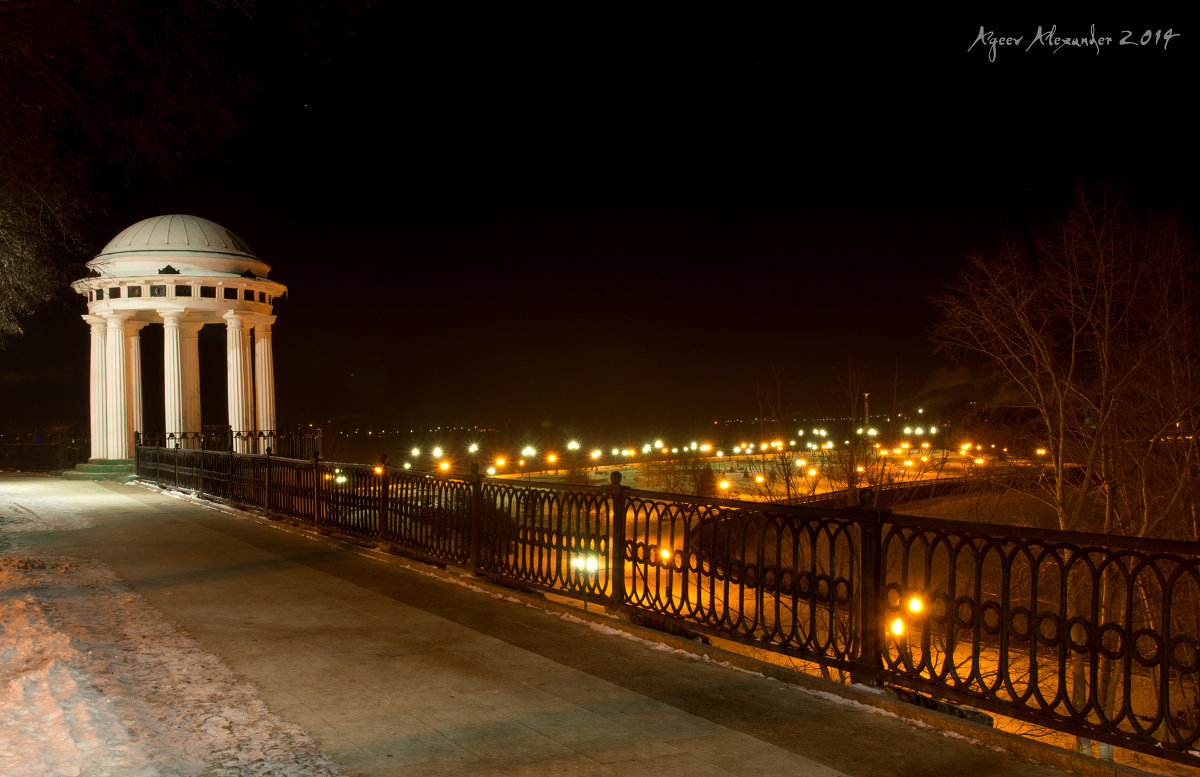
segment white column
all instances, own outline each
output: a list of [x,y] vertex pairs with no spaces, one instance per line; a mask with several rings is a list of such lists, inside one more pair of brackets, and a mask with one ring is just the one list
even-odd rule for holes
[[[247,369],[247,339],[245,335],[244,320],[239,312],[231,310],[223,315],[227,328],[227,393],[229,422],[234,432],[247,432],[250,424],[246,399],[249,390],[247,384],[250,378]],[[237,440],[234,446],[236,452],[249,452],[244,440]]]
[[145,326],[145,322],[133,320],[126,323],[126,337],[127,365],[128,369],[127,380],[129,403],[129,424],[132,432],[145,433],[143,406],[142,377],[140,351],[140,329]]
[[[253,377],[254,379],[253,364],[253,345],[252,334],[249,327],[253,325],[243,318],[243,369],[245,377],[243,388],[245,393],[244,400],[246,411],[246,430],[251,432],[257,429],[255,414]],[[252,449],[248,452],[257,452]]]
[[271,328],[276,316],[263,316],[256,321],[254,330],[255,344],[254,380],[256,395],[257,422],[259,430],[270,432],[277,431],[275,414],[272,335]]
[[106,323],[102,317],[85,314],[82,318],[89,324],[91,339],[90,368],[90,412],[91,458],[102,459],[107,457],[106,423],[107,413],[105,375],[105,345]]
[[[165,432],[169,435],[173,434],[178,435],[184,431],[183,396],[183,373],[179,313],[172,311],[157,311],[164,321],[164,386]],[[171,440],[166,443],[173,447]]]
[[203,326],[200,322],[181,321],[179,322],[180,338],[180,368],[182,419],[182,431],[186,433],[198,433],[202,431],[198,333]]
[[105,357],[106,415],[106,458],[115,459],[130,458],[131,442],[129,431],[129,414],[125,322],[131,314],[127,313],[111,313],[106,315]]

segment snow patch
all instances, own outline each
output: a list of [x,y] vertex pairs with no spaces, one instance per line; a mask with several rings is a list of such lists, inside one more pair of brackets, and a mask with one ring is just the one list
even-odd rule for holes
[[97,777],[169,777],[267,775],[279,777],[331,777],[342,774],[301,729],[270,712],[253,687],[240,684],[222,663],[176,629],[99,563],[62,559],[5,557],[0,558],[0,773],[10,777],[57,775]]

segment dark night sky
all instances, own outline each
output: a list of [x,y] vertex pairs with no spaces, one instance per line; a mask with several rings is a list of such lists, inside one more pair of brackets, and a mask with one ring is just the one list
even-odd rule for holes
[[[789,409],[827,408],[835,375],[852,358],[866,369],[875,392],[912,396],[940,364],[925,335],[933,320],[925,296],[956,269],[964,252],[985,247],[1003,230],[1023,232],[1065,212],[1077,181],[1110,178],[1141,201],[1196,213],[1194,124],[1183,120],[1200,34],[1166,18],[1047,19],[1013,13],[1005,17],[885,18],[530,19],[420,20],[387,6],[367,19],[348,42],[306,59],[279,53],[272,89],[254,109],[247,130],[217,159],[198,160],[165,182],[149,179],[122,184],[96,228],[96,251],[125,225],[171,211],[207,217],[238,233],[290,288],[274,330],[280,421],[399,426],[451,424],[668,427],[756,413],[759,391],[780,376]],[[86,420],[88,340],[80,301],[69,299],[35,318],[29,336],[4,351],[4,424]],[[1040,24],[1077,35],[1095,21],[1098,32],[1175,26],[1181,36],[1162,48],[1000,49],[995,63],[973,42],[981,25],[1030,40]],[[205,351],[206,416],[222,414],[223,361]],[[154,335],[146,333],[146,383],[156,382]]]

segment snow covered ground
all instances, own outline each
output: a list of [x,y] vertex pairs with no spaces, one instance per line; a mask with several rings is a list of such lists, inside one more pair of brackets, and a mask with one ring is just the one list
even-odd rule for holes
[[265,707],[254,686],[241,683],[219,660],[173,626],[102,564],[79,559],[40,557],[22,549],[23,532],[82,528],[90,523],[88,513],[77,506],[31,499],[8,490],[0,496],[0,773],[6,777],[65,775],[94,777],[188,777],[192,775],[305,777],[344,774],[299,727],[280,718]]

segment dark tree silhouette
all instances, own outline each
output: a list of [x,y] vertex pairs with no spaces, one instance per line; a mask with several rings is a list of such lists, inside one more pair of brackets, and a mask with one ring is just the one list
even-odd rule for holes
[[0,336],[21,334],[21,320],[62,289],[66,274],[79,271],[81,227],[99,206],[93,183],[101,171],[118,180],[142,173],[167,176],[182,162],[219,149],[239,132],[248,106],[263,95],[271,69],[278,72],[352,34],[352,24],[371,4],[346,0],[311,0],[262,6],[247,0],[0,0]]

